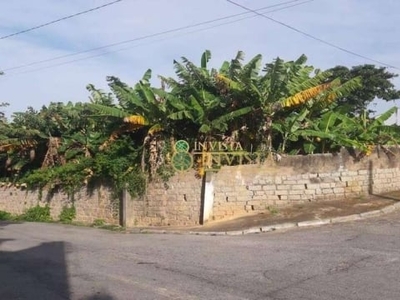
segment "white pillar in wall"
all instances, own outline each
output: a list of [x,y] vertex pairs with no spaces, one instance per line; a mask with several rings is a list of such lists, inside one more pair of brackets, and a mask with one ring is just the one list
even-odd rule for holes
[[207,222],[208,222],[212,215],[213,211],[214,193],[213,176],[213,172],[206,172],[205,176],[204,185],[205,183],[204,189],[203,210],[203,224]]

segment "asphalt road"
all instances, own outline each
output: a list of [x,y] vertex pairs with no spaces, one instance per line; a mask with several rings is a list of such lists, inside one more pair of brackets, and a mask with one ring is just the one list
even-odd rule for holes
[[0,300],[29,299],[35,300],[84,299],[101,300],[124,299],[275,299],[330,299],[335,300],[346,299],[381,300],[400,299],[400,212],[386,216],[353,223],[330,225],[317,228],[298,228],[291,231],[241,236],[211,236],[124,234],[93,229],[50,224],[0,224]]

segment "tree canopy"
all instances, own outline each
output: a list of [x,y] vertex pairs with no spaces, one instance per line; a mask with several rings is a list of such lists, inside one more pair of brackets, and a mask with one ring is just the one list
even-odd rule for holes
[[337,105],[348,105],[352,114],[360,114],[363,110],[368,110],[368,106],[375,98],[387,101],[396,100],[400,98],[400,90],[397,89],[391,81],[399,75],[389,72],[385,67],[379,67],[368,64],[361,65],[350,68],[343,66],[337,66],[327,71],[332,72],[332,76],[327,80],[331,80],[335,78],[340,78],[345,81],[350,80],[357,77],[361,78],[362,84],[362,88],[353,91],[349,93],[344,97],[337,98]]

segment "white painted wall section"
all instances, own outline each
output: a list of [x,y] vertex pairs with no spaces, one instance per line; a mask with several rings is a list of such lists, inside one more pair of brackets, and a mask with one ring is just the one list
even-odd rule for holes
[[212,215],[214,199],[214,190],[213,177],[214,177],[212,172],[206,172],[205,184],[204,191],[204,203],[203,220],[203,224],[207,222],[211,219]]

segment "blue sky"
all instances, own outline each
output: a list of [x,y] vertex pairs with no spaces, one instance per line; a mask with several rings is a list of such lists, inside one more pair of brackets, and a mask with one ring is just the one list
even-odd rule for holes
[[[308,56],[310,65],[323,69],[339,65],[352,66],[371,62],[340,51],[308,38],[259,16],[201,31],[221,22],[71,57],[9,71],[0,78],[0,102],[8,102],[7,114],[18,111],[24,111],[29,105],[38,108],[51,102],[86,101],[89,95],[85,88],[90,82],[99,88],[107,89],[105,77],[113,74],[128,83],[134,84],[149,67],[155,75],[173,75],[173,60],[184,56],[197,63],[203,50],[208,49],[213,53],[212,64],[218,66],[225,60],[233,58],[238,50],[243,50],[249,59],[259,53],[263,54],[265,64],[278,56],[286,60],[295,59],[303,53]],[[142,36],[243,12],[243,10],[223,0],[123,0],[115,5],[27,33],[6,39],[0,40],[0,69],[6,69]],[[400,1],[396,0],[315,0],[298,6],[267,14],[271,17],[350,50],[400,68],[400,29],[397,25]],[[112,0],[71,0],[67,1],[39,0],[34,1],[14,0],[0,3],[0,37],[8,34],[110,2]],[[237,0],[236,2],[254,9],[270,5],[280,4],[289,0]],[[380,113],[395,104],[379,101],[375,107]],[[88,59],[86,57],[109,51],[122,50],[106,55]],[[393,81],[400,89],[400,78]],[[69,62],[75,59],[83,59],[74,63]],[[389,69],[396,74],[400,71]]]

